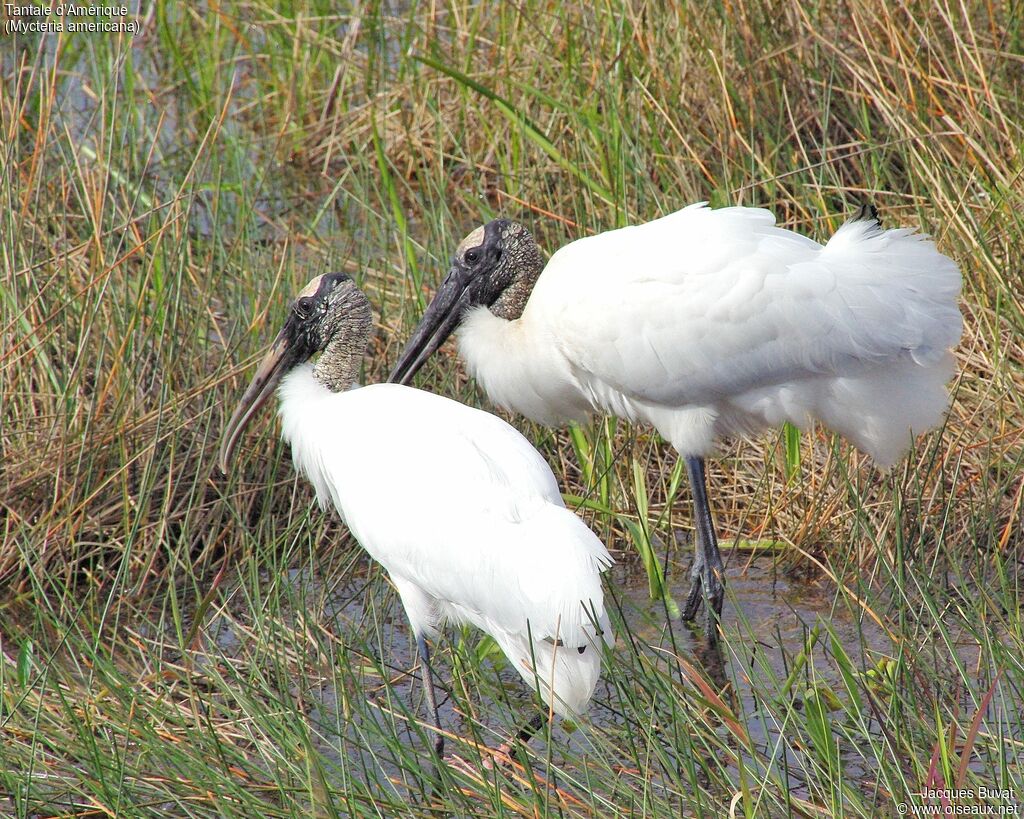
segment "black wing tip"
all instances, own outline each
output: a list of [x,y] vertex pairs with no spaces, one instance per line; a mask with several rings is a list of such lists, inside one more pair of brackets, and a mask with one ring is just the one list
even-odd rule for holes
[[[564,642],[561,638],[555,639],[549,637],[545,637],[544,640],[555,647],[564,647]],[[586,645],[576,647],[577,653],[583,655],[587,647]],[[603,631],[598,633],[603,635]]]
[[869,201],[863,201],[849,219],[850,222],[862,221],[873,222],[880,227],[881,225],[878,209]]

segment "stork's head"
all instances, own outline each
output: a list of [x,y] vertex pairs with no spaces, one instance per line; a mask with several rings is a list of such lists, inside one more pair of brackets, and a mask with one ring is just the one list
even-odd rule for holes
[[520,317],[544,265],[540,251],[528,229],[517,223],[499,218],[475,229],[457,247],[448,273],[427,309],[389,377],[390,382],[407,384],[426,361],[459,325],[470,308],[481,306],[488,308],[494,315],[507,320],[514,320]]
[[222,472],[226,474],[228,461],[243,430],[286,374],[318,353],[323,353],[314,368],[314,375],[333,392],[347,389],[354,380],[368,340],[372,319],[369,303],[352,279],[341,272],[314,277],[291,304],[283,327],[258,367],[252,381],[240,401],[223,432],[218,462]]

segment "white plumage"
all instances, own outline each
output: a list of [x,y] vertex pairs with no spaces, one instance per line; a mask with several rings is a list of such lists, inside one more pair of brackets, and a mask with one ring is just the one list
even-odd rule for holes
[[955,264],[936,250],[931,240],[906,230],[883,231],[872,221],[845,223],[825,246],[775,225],[770,211],[747,208],[710,209],[698,204],[652,222],[579,239],[552,255],[518,321],[501,320],[482,305],[468,310],[458,343],[469,370],[496,403],[547,424],[582,418],[595,410],[651,423],[683,455],[708,455],[716,438],[789,422],[805,428],[813,417],[848,438],[885,467],[895,461],[911,442],[911,432],[929,429],[939,421],[949,401],[945,386],[954,369],[949,349],[959,341],[962,322],[956,303],[961,277]]
[[[475,625],[494,637],[517,671],[560,716],[578,716],[585,711],[600,675],[602,644],[613,641],[599,576],[613,562],[603,544],[563,503],[555,478],[544,460],[521,434],[493,415],[429,393],[390,384],[351,389],[368,341],[372,318],[364,294],[342,273],[316,277],[293,303],[288,321],[265,357],[224,431],[219,464],[224,472],[243,428],[278,386],[283,437],[291,444],[295,465],[314,485],[321,506],[334,506],[360,544],[386,569],[400,595],[417,640],[432,723],[439,726],[425,638],[434,636],[445,621]],[[444,742],[439,731],[435,745],[441,754]],[[319,352],[315,366],[305,362]]]
[[[283,438],[291,444],[295,465],[315,486],[321,506],[333,505],[361,545],[386,569],[399,593],[414,632],[434,638],[442,622],[469,623],[492,635],[520,674],[561,716],[577,716],[585,711],[600,674],[599,629],[610,643],[612,634],[604,607],[599,574],[613,562],[604,545],[576,515],[566,509],[550,467],[522,435],[496,416],[429,393],[386,383],[333,394],[314,378],[311,365],[301,365],[284,378],[279,391]],[[596,646],[580,653],[578,647]]]
[[788,421],[805,429],[814,418],[846,437],[884,466],[890,465],[910,446],[912,435],[938,425],[950,400],[945,385],[955,369],[950,349],[959,342],[963,322],[956,303],[962,280],[955,262],[938,252],[931,240],[905,229],[882,230],[871,207],[841,227],[825,246],[779,226],[768,210],[738,207],[713,210],[700,203],[648,223],[583,238],[556,251],[546,265],[526,228],[500,219],[474,231],[458,247],[449,272],[389,378],[405,384],[455,328],[467,368],[495,403],[548,425],[584,418],[595,411],[651,424],[685,457],[695,500],[697,553],[684,618],[691,619],[699,606],[701,586],[708,598],[709,640],[722,605],[722,566],[706,496],[703,459],[720,436],[750,433]]

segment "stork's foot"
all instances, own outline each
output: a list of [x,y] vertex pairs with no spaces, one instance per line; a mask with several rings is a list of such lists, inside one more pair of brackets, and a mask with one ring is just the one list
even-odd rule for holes
[[460,756],[456,754],[450,754],[444,757],[444,762],[451,768],[474,777],[480,777],[482,773],[491,771],[496,768],[503,769],[513,768],[514,764],[511,754],[514,749],[513,743],[503,743],[498,749],[492,749],[486,746],[478,747],[481,757],[479,767]]
[[472,777],[479,777],[479,771],[467,760],[456,754],[451,754],[443,758],[445,763],[451,768],[459,771]]
[[498,748],[493,751],[491,755],[484,757],[482,761],[483,770],[490,771],[496,767],[501,768],[509,768],[513,766],[512,754],[517,744],[510,741],[501,744]]
[[[526,744],[543,727],[545,720],[541,714],[537,714],[519,728],[513,736],[495,749],[482,745],[476,746],[481,756],[481,770],[490,771],[496,767],[501,768],[513,767],[516,763],[513,758],[513,754],[521,744]],[[468,762],[460,757],[454,754],[444,758],[446,763],[450,766],[466,772],[476,772]]]
[[716,548],[711,556],[706,555],[703,550],[698,551],[691,573],[691,586],[686,599],[681,618],[688,622],[694,620],[698,611],[704,602],[704,619],[705,633],[710,644],[717,643],[718,632],[717,630],[724,602],[724,567]]

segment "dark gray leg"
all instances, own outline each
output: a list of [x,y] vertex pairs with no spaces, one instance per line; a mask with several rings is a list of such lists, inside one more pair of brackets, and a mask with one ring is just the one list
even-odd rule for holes
[[[495,764],[495,759],[502,760],[506,757],[510,757],[517,743],[526,743],[543,727],[545,720],[542,715],[537,714],[517,730],[515,735],[495,749],[495,753],[493,758],[489,756],[484,759],[482,765],[485,770],[492,770]],[[499,765],[504,763],[498,761]]]
[[539,714],[532,717],[529,721],[519,728],[516,734],[516,739],[520,742],[526,744],[543,726],[545,721],[543,716]]
[[434,746],[435,752],[439,758],[443,758],[444,748],[444,739],[441,729],[438,710],[429,659],[429,651],[424,636],[417,635],[417,648],[419,656],[419,663],[428,709],[428,719],[436,731]]
[[685,460],[694,504],[696,534],[695,547],[695,558],[691,574],[691,587],[686,600],[682,616],[683,620],[689,621],[694,619],[702,601],[705,603],[705,625],[708,642],[713,645],[718,641],[717,625],[721,614],[724,596],[724,569],[716,538],[707,496],[703,458],[686,456]]

